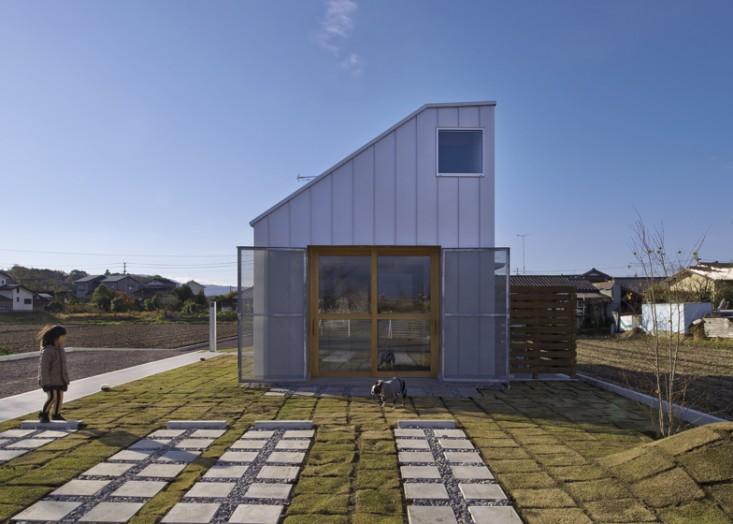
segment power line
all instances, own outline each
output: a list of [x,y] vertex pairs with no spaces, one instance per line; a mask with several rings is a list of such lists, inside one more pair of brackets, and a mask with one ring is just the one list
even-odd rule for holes
[[232,253],[220,254],[156,254],[152,253],[142,254],[133,254],[81,252],[52,251],[34,250],[25,250],[0,248],[0,252],[11,252],[24,253],[45,254],[87,256],[123,257],[167,258],[201,258],[226,257],[235,256],[235,251],[232,249]]

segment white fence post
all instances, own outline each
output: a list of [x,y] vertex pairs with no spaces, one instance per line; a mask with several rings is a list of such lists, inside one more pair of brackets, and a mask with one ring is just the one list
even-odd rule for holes
[[209,311],[209,352],[217,352],[217,314],[216,301],[211,301]]

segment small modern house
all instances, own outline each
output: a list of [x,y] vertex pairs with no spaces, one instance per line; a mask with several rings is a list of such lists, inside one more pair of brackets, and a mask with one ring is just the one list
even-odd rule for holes
[[508,249],[494,247],[494,102],[426,104],[251,221],[255,246],[239,247],[239,292],[253,293],[252,307],[240,310],[239,365],[241,381],[298,381],[322,377],[413,376],[472,381],[506,380],[508,376]]

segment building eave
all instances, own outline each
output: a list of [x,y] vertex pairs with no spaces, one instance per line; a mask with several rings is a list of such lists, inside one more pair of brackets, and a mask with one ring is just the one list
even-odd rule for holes
[[260,221],[321,180],[336,170],[356,157],[364,151],[378,142],[390,133],[427,109],[440,108],[487,106],[496,106],[496,101],[475,101],[473,102],[439,103],[431,103],[425,104],[402,119],[355,151],[350,154],[284,198],[250,221],[248,225],[253,226]]

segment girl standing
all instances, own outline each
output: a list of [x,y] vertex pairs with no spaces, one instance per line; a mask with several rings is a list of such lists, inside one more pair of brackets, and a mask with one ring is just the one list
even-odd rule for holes
[[49,413],[52,420],[65,420],[60,411],[63,400],[63,394],[67,389],[70,382],[67,367],[66,355],[64,349],[65,337],[67,333],[66,329],[60,325],[44,327],[38,334],[41,347],[41,356],[38,377],[39,384],[48,397],[39,414],[39,422],[49,422]]

